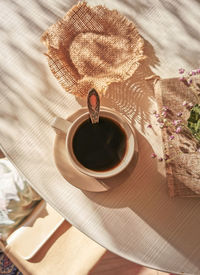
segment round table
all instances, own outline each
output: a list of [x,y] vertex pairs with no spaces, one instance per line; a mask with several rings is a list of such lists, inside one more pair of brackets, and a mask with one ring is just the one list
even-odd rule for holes
[[[156,0],[151,3],[143,0],[137,1],[126,0],[106,1],[88,1],[91,5],[104,4],[109,8],[118,10],[136,23],[138,29],[145,40],[145,54],[149,57],[131,78],[124,83],[111,85],[102,100],[103,106],[109,106],[120,112],[132,123],[136,130],[138,145],[138,160],[136,165],[128,175],[117,186],[113,186],[107,192],[89,192],[78,189],[64,179],[57,168],[54,158],[54,151],[55,133],[50,126],[55,115],[66,118],[85,105],[84,100],[78,100],[72,95],[66,93],[56,81],[49,70],[46,58],[43,54],[46,50],[40,42],[40,37],[45,29],[52,24],[77,2],[76,1],[50,0],[46,2],[42,0],[26,0],[24,1],[4,1],[0,2],[1,10],[0,26],[1,38],[1,55],[0,132],[0,143],[2,149],[10,160],[28,180],[33,188],[52,206],[72,224],[91,238],[109,250],[125,258],[138,263],[142,265],[174,273],[199,274],[200,264],[200,243],[199,239],[200,223],[200,201],[196,198],[178,198],[170,199],[168,193],[164,163],[160,163],[150,157],[152,151],[162,156],[162,143],[160,129],[156,125],[153,131],[146,126],[150,123],[155,123],[155,119],[152,114],[157,107],[154,95],[153,81],[145,81],[144,77],[150,77],[155,74],[163,78],[177,77],[179,67],[184,67],[188,69],[196,68],[200,56],[199,45],[200,32],[198,26],[200,5],[199,1],[161,1]],[[69,174],[73,181],[74,174],[70,169]]]

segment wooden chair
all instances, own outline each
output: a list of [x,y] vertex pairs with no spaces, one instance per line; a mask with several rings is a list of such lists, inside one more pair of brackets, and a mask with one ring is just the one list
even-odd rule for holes
[[46,274],[51,275],[55,274],[60,275],[87,274],[90,270],[105,252],[105,249],[91,240],[78,230],[72,226],[52,208],[42,200],[36,207],[33,212],[18,229],[15,230],[7,239],[5,243],[0,242],[0,246],[3,251],[24,275],[29,274],[45,275]]

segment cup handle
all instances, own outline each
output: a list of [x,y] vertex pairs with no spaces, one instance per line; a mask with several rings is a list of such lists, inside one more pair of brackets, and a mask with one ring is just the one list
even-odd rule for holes
[[71,124],[72,123],[64,119],[59,117],[55,117],[51,125],[52,127],[56,133],[56,134],[61,135],[66,134],[68,129]]

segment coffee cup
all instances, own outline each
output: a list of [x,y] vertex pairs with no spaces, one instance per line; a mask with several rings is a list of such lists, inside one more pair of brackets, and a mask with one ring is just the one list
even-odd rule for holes
[[92,124],[90,120],[90,116],[87,108],[84,108],[80,116],[72,122],[59,117],[54,118],[52,125],[57,134],[62,134],[66,135],[66,152],[73,167],[82,173],[95,178],[108,178],[117,175],[125,169],[131,161],[133,157],[135,148],[135,136],[134,131],[127,119],[117,112],[111,109],[101,106],[99,119],[99,123]]

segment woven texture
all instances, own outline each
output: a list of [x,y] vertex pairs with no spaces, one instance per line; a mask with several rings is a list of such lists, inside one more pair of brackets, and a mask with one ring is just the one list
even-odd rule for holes
[[70,92],[78,96],[82,96],[87,95],[89,89],[96,88],[99,93],[104,92],[110,83],[125,80],[131,76],[138,67],[139,61],[145,58],[143,54],[143,41],[133,23],[121,15],[115,10],[112,11],[102,6],[90,7],[83,1],[72,8],[63,18],[53,25],[43,34],[42,39],[48,49],[47,55],[50,68],[52,72],[66,91]]
[[[170,196],[172,197],[176,196],[185,197],[200,197],[200,165],[199,167],[200,159],[200,155],[197,151],[197,142],[193,139],[189,133],[184,131],[176,135],[174,140],[169,142],[169,137],[172,133],[170,132],[168,128],[163,128],[162,135],[163,133],[164,148],[165,152],[170,156],[171,161],[167,165],[167,178]],[[171,122],[178,119],[177,113],[182,112],[183,114],[181,118],[186,125],[189,115],[189,111],[183,105],[183,101],[191,102],[192,104],[196,103],[195,96],[191,92],[191,90],[184,85],[179,79],[167,79],[157,82],[155,91],[157,96],[160,112],[163,106],[169,106],[170,110],[168,117]]]

